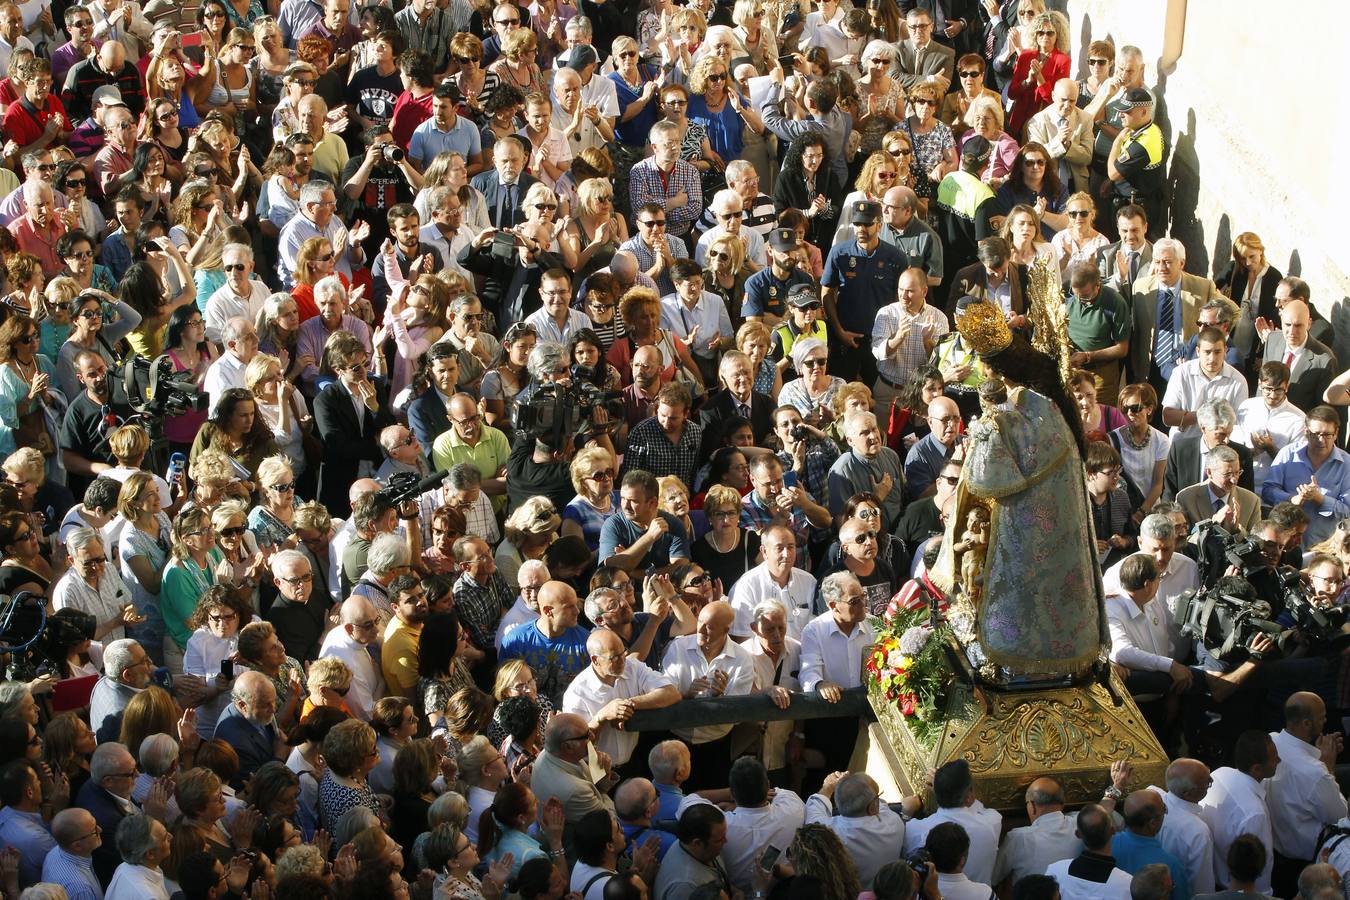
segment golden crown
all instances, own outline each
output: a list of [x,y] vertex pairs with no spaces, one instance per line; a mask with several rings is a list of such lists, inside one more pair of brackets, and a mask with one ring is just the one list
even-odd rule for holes
[[962,337],[978,354],[987,355],[997,353],[1007,348],[1012,343],[1012,335],[1005,316],[999,307],[986,301],[979,301],[966,306],[964,312],[956,316],[956,325]]

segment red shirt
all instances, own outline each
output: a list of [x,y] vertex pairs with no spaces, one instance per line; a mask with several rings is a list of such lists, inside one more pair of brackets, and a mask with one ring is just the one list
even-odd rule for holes
[[61,130],[72,131],[73,127],[59,99],[53,94],[48,96],[45,108],[38,110],[35,118],[28,108],[27,101],[20,99],[9,104],[5,113],[2,126],[6,136],[21,146],[26,146],[37,141],[43,134],[49,119],[58,115],[61,122]]
[[413,132],[420,124],[431,117],[434,91],[430,91],[421,98],[414,97],[409,91],[404,91],[398,96],[390,123],[391,132],[396,144],[406,152]]
[[8,227],[15,238],[20,251],[31,254],[39,259],[44,275],[50,279],[62,270],[64,263],[57,256],[55,249],[57,243],[64,234],[66,229],[61,219],[53,214],[48,226],[39,233],[33,226],[27,215],[20,216],[11,222]]

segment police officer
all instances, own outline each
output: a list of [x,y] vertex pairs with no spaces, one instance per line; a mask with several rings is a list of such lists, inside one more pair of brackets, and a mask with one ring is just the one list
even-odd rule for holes
[[949,265],[957,269],[975,261],[978,242],[994,234],[990,219],[998,213],[994,192],[979,177],[994,150],[988,140],[977,134],[967,140],[962,149],[959,169],[946,175],[939,184],[936,200],[940,222],[939,230],[945,245],[944,253]]
[[879,310],[896,300],[899,277],[910,265],[907,254],[899,248],[880,239],[881,205],[875,201],[862,200],[851,203],[848,212],[855,239],[834,245],[826,259],[822,281],[824,306],[833,336],[830,343],[830,373],[848,381],[861,381],[869,386],[877,378],[876,362],[870,351],[870,339],[873,323]]
[[805,285],[814,289],[814,279],[807,273],[800,270],[795,252],[799,246],[796,229],[779,228],[770,233],[768,242],[770,265],[746,279],[741,314],[745,319],[762,321],[772,328],[781,323],[787,314],[787,300],[794,286]]
[[[957,403],[963,417],[967,419],[979,413],[978,387],[989,377],[984,364],[973,347],[966,343],[957,329],[953,329],[940,339],[932,354],[930,363],[942,373],[945,384],[944,393]],[[958,300],[955,307],[956,315],[962,315],[970,304],[980,301],[975,297],[966,294]]]
[[[790,369],[792,349],[797,340],[809,337],[819,339],[828,346],[828,328],[824,320],[823,307],[817,288],[813,285],[798,285],[791,287],[787,300],[790,315],[773,330],[770,358],[776,361],[787,359]],[[788,380],[786,372],[784,378]]]
[[1164,142],[1161,130],[1153,120],[1153,98],[1145,88],[1132,88],[1126,91],[1123,103],[1123,127],[1116,137],[1107,160],[1107,173],[1109,181],[1103,184],[1103,191],[1108,192],[1114,209],[1133,203],[1143,207],[1147,214],[1151,237],[1160,234],[1164,221],[1163,195],[1164,179]]

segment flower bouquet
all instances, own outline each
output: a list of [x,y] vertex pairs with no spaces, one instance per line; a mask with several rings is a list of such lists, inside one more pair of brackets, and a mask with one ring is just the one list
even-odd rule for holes
[[928,611],[925,606],[913,609],[891,609],[877,629],[878,639],[864,658],[864,666],[874,694],[891,704],[909,721],[908,728],[930,745],[943,725],[939,718],[940,702],[952,673],[945,649],[950,629],[940,625],[936,630],[927,625]]

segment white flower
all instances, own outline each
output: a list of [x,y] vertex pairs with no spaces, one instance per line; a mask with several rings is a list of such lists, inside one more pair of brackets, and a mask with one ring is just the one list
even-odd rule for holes
[[917,625],[909,627],[901,636],[899,642],[899,652],[911,657],[915,657],[922,653],[931,637],[933,632],[926,627]]

